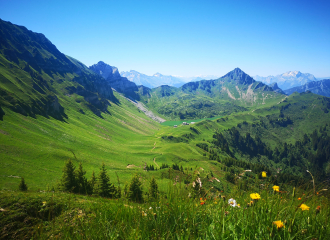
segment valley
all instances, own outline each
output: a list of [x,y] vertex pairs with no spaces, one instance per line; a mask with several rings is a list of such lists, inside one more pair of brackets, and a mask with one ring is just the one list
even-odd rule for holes
[[[62,238],[72,238],[74,229],[83,234],[77,238],[89,238],[98,234],[100,238],[137,239],[173,239],[183,237],[187,239],[232,237],[241,238],[261,237],[259,229],[277,234],[282,239],[294,238],[300,225],[308,229],[308,237],[327,236],[329,215],[330,137],[330,98],[307,91],[295,92],[288,95],[276,88],[255,80],[238,67],[218,79],[189,82],[176,87],[165,85],[153,88],[135,84],[119,74],[118,69],[100,61],[89,68],[77,60],[60,52],[45,36],[28,30],[24,27],[0,20],[0,160],[0,200],[1,228],[0,237],[14,236],[18,238],[47,238],[51,236]],[[295,218],[298,208],[305,210],[304,203],[314,207],[312,225],[305,220],[305,215]],[[282,233],[273,225],[279,214],[291,230]],[[282,204],[289,204],[286,211],[280,209]],[[225,222],[231,227],[225,232]],[[237,208],[236,200],[243,204]]]
[[[287,160],[274,160],[272,154],[277,149],[281,149],[284,144],[295,144],[308,134],[323,128],[328,132],[329,113],[330,107],[329,98],[310,93],[295,93],[287,96],[254,79],[238,68],[215,80],[204,80],[187,83],[178,88],[165,85],[151,89],[143,86],[138,86],[119,75],[119,70],[101,61],[89,68],[78,61],[61,53],[45,37],[10,23],[1,21],[2,28],[11,35],[1,32],[3,38],[10,36],[2,45],[1,60],[1,114],[0,155],[4,166],[0,171],[0,189],[15,189],[21,176],[30,181],[30,189],[42,189],[56,186],[60,178],[63,164],[68,159],[83,163],[88,177],[104,163],[108,167],[111,179],[116,179],[118,174],[122,182],[128,181],[133,172],[137,172],[145,177],[160,174],[156,171],[152,174],[144,171],[146,166],[168,164],[179,164],[185,169],[202,167],[206,171],[216,171],[221,179],[226,173],[221,166],[214,163],[226,158],[240,159],[249,162],[262,164],[273,171],[280,168],[286,173],[295,175],[302,178],[307,177],[302,172],[304,168],[311,168],[308,157],[292,156],[295,160],[295,165],[288,164]],[[268,148],[268,155],[257,151],[255,155],[247,155],[240,149],[239,142],[226,143],[226,150],[215,145],[214,134],[226,134],[235,130],[242,140],[247,133]],[[319,171],[320,180],[326,178],[330,172],[328,147],[324,147],[324,153],[326,157],[315,171]],[[29,40],[21,44],[17,39],[24,34]],[[200,148],[201,144],[211,150],[206,152]],[[180,125],[184,122],[195,123],[188,125]],[[127,168],[127,166],[139,166],[136,168]]]

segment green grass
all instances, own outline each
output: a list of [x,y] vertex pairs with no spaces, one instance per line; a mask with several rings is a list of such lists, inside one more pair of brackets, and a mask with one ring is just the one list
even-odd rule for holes
[[[318,194],[313,195],[313,190],[306,190],[306,186],[302,186],[296,189],[280,187],[281,192],[274,194],[271,183],[264,179],[256,182],[249,191],[234,189],[230,191],[218,192],[211,189],[205,189],[206,193],[202,197],[206,204],[202,205],[198,197],[189,197],[193,189],[181,183],[175,185],[170,181],[162,186],[159,200],[139,204],[127,201],[124,197],[120,199],[109,199],[56,192],[31,192],[23,193],[0,190],[0,210],[1,237],[7,237],[47,239],[51,237],[63,239],[255,239],[327,239],[330,234],[329,225],[330,212],[327,191],[322,191],[322,185],[316,188]],[[261,199],[248,206],[251,200],[250,193],[259,192]],[[234,198],[241,208],[232,207],[229,203],[230,198]],[[278,229],[273,222],[281,220],[285,226]],[[309,211],[303,211],[299,207],[303,203],[309,207]],[[264,188],[260,189],[260,183],[266,184]],[[321,211],[316,211],[319,205]]]
[[180,125],[184,122],[190,123],[192,122],[196,123],[204,120],[213,120],[223,117],[221,116],[215,116],[217,117],[207,118],[200,119],[190,120],[174,121],[166,121],[160,124],[164,126],[169,126]]

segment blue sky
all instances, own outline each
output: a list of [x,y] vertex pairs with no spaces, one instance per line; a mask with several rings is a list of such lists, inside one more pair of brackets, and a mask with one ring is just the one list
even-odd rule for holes
[[141,0],[129,1],[123,0],[111,1],[78,1],[46,0],[40,1],[28,0],[0,0],[0,18],[18,25],[22,25],[35,32],[43,33],[63,53],[79,60],[89,66],[101,60],[123,71],[135,70],[148,75],[159,72],[165,75],[196,76],[201,74],[222,76],[237,66],[251,76],[258,75],[262,76],[275,75],[294,70],[313,74],[317,77],[330,77],[330,1],[291,1],[287,0],[239,1],[213,1],[209,0],[199,1],[162,0],[146,1]]

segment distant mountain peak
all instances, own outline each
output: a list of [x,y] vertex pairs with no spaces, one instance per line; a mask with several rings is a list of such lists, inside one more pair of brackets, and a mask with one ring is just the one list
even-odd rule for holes
[[158,72],[156,73],[152,76],[159,77],[164,76],[160,73]]
[[282,74],[282,76],[287,76],[290,77],[288,76],[297,77],[302,74],[301,73],[300,71],[289,71],[287,72]]

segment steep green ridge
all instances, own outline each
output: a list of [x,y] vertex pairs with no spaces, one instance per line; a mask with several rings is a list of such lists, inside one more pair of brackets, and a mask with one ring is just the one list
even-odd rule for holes
[[185,83],[181,88],[177,88],[168,86],[163,86],[153,89],[148,89],[144,87],[140,87],[139,91],[142,100],[149,108],[158,113],[163,117],[169,120],[192,119],[209,118],[226,115],[237,112],[245,111],[275,104],[283,99],[285,95],[275,92],[268,86],[260,82],[254,80],[240,69],[237,68],[217,80],[204,80],[196,82]]
[[[16,112],[34,117],[36,113],[46,117],[50,116],[63,121],[66,117],[65,110],[63,107],[63,101],[67,101],[71,94],[76,94],[81,96],[83,100],[77,100],[80,104],[88,106],[96,115],[101,116],[101,112],[105,112],[108,105],[107,99],[116,102],[111,87],[104,79],[90,71],[86,66],[74,59],[66,56],[57,50],[55,46],[42,34],[35,33],[28,30],[24,27],[19,26],[0,20],[0,42],[1,46],[0,51],[0,84],[1,91],[0,106],[9,108]],[[76,109],[80,110],[78,104]]]

